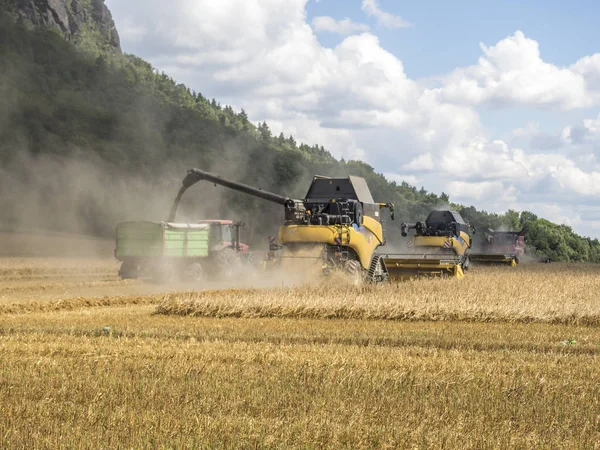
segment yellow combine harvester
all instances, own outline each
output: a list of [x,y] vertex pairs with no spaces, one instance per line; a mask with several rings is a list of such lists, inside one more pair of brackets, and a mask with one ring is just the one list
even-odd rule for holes
[[470,248],[471,239],[468,233],[469,227],[458,213],[454,211],[432,211],[426,221],[413,224],[402,223],[401,228],[402,235],[406,237],[411,229],[415,229],[415,234],[410,242],[413,253],[381,255],[381,261],[390,280],[399,281],[412,278],[431,277],[463,277],[469,265],[468,249]]
[[392,220],[394,215],[393,203],[375,203],[366,182],[362,177],[350,176],[343,178],[334,178],[315,176],[304,199],[294,199],[269,192],[237,182],[227,180],[217,175],[197,169],[190,169],[173,206],[174,212],[183,194],[189,187],[202,180],[223,186],[282,205],[285,213],[285,222],[279,229],[277,242],[271,242],[266,262],[269,267],[278,266],[296,273],[305,270],[327,274],[335,270],[344,271],[358,282],[366,279],[376,282],[388,279],[376,250],[385,243],[384,233],[381,218],[381,209],[389,209]]

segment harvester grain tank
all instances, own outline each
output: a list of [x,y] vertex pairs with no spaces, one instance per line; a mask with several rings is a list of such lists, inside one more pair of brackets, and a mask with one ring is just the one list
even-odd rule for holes
[[425,222],[418,222],[413,224],[403,223],[401,227],[401,232],[404,237],[408,236],[409,231],[414,229],[415,233],[410,242],[412,253],[382,255],[382,262],[388,275],[391,280],[399,281],[412,278],[431,277],[463,277],[469,265],[469,257],[468,252],[470,245],[469,227],[457,211],[434,211],[430,213]]
[[361,177],[351,176],[344,178],[334,178],[315,176],[304,199],[295,199],[265,191],[245,184],[224,179],[218,175],[191,168],[183,181],[174,206],[174,211],[185,190],[201,180],[211,182],[284,206],[284,223],[278,230],[278,243],[271,244],[268,260],[272,265],[287,265],[293,269],[303,262],[308,262],[311,266],[328,273],[333,270],[341,270],[361,280],[366,276],[377,282],[385,278],[376,250],[385,243],[384,233],[381,218],[381,209],[389,209],[393,220],[394,209],[392,203],[375,203],[365,180]]
[[524,233],[516,231],[499,232],[490,230],[483,237],[481,242],[474,242],[476,251],[470,255],[471,261],[477,264],[504,264],[516,267],[525,252],[525,240]]

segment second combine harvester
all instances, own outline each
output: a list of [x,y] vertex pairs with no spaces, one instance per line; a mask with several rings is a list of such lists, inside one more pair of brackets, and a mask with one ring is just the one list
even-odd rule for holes
[[[375,203],[365,180],[359,177],[334,178],[315,176],[304,199],[294,199],[269,192],[244,184],[224,179],[220,176],[197,169],[191,169],[185,177],[173,207],[175,212],[182,196],[188,188],[200,181],[206,181],[224,186],[284,206],[285,222],[279,229],[278,236],[279,244],[271,243],[268,261],[274,265],[286,265],[295,271],[303,260],[326,273],[336,270],[343,271],[358,281],[365,281],[375,283],[391,280],[400,280],[412,276],[431,275],[462,275],[462,270],[441,271],[428,260],[417,270],[403,266],[402,261],[393,255],[379,253],[378,249],[386,243],[381,217],[381,210],[388,209],[392,220],[394,219],[394,205],[390,203]],[[455,264],[460,265],[462,261],[456,260]]]

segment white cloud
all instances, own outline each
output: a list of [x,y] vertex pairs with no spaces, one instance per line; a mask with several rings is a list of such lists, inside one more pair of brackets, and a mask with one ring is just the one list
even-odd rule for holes
[[[337,157],[363,159],[397,183],[406,180],[435,192],[447,191],[451,199],[474,203],[478,208],[499,212],[510,208],[531,209],[541,215],[553,213],[550,219],[576,217],[572,222],[577,230],[589,230],[595,219],[587,218],[584,209],[599,202],[600,169],[596,155],[600,155],[600,115],[558,130],[554,136],[563,146],[550,152],[490,137],[477,111],[476,105],[506,105],[561,110],[596,104],[595,76],[600,73],[597,56],[582,58],[570,67],[557,67],[542,60],[537,43],[518,32],[492,46],[482,46],[482,55],[477,64],[452,71],[433,89],[407,76],[402,61],[384,48],[377,37],[368,31],[346,37],[334,49],[321,46],[305,14],[306,0],[221,0],[217,6],[212,0],[182,0],[170,3],[155,0],[120,2],[108,1],[119,27],[129,19],[130,29],[154,30],[139,40],[124,36],[124,49],[142,56],[183,83],[223,103],[244,107],[253,122],[266,120],[274,133],[293,134],[297,141],[322,144]],[[540,134],[540,126],[533,115],[531,122],[513,133],[512,139],[528,140]]]
[[531,137],[539,133],[539,129],[540,125],[538,121],[529,121],[524,127],[515,129],[512,131],[512,135],[517,138],[524,137]]
[[404,28],[411,27],[414,25],[399,16],[393,15],[381,10],[378,5],[377,0],[362,0],[362,8],[368,16],[372,16],[376,19],[378,24],[387,28]]
[[571,68],[573,72],[578,74],[583,77],[589,90],[597,91],[600,90],[600,52],[590,56],[585,56],[575,63]]
[[432,171],[435,167],[433,159],[431,153],[426,153],[416,157],[403,167],[404,170],[412,172],[428,171]]
[[596,55],[592,58],[583,58],[570,67],[558,67],[542,60],[537,41],[527,38],[520,30],[490,47],[480,44],[483,54],[476,65],[457,69],[443,79],[443,87],[436,90],[442,101],[461,104],[476,105],[484,103],[498,106],[525,105],[565,110],[592,106],[598,104],[600,97],[600,82],[600,55]]
[[447,184],[445,192],[451,192],[455,200],[470,203],[475,202],[479,203],[488,202],[510,202],[516,200],[515,191],[517,190],[511,186],[506,186],[503,182],[499,181],[469,182],[465,181],[452,181]]
[[313,28],[317,33],[322,32],[328,32],[343,35],[349,35],[370,30],[368,25],[354,22],[348,18],[337,20],[328,16],[318,16],[313,19],[312,24]]

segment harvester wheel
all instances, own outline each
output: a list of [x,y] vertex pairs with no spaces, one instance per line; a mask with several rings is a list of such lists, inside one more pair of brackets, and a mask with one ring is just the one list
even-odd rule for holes
[[241,268],[241,262],[239,258],[236,254],[234,250],[230,248],[225,248],[217,252],[216,259],[217,270],[220,277],[227,279],[231,279],[240,274]]
[[363,273],[362,267],[359,261],[353,260],[349,260],[344,263],[344,269],[343,267],[344,272],[351,280],[352,284],[357,285],[361,284],[363,280]]

